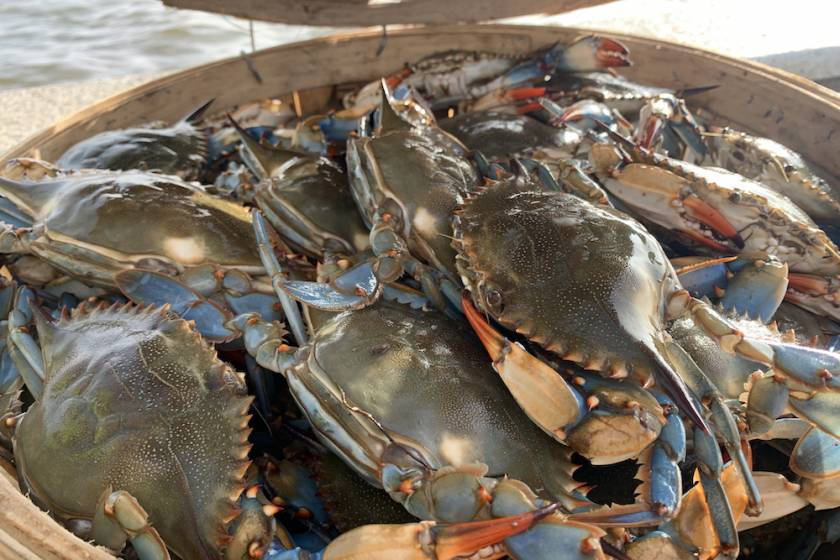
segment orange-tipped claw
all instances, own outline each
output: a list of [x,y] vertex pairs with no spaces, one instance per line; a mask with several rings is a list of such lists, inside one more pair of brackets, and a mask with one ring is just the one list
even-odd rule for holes
[[815,295],[826,295],[829,291],[829,283],[826,279],[812,275],[792,272],[788,274],[788,287],[797,291]]
[[494,363],[498,362],[504,358],[503,350],[507,343],[506,339],[494,329],[475,307],[468,293],[462,294],[462,305],[468,321],[490,356]]
[[561,123],[572,122],[580,121],[588,116],[586,112],[582,110],[581,105],[577,104],[573,104],[564,110],[562,114],[558,118],[557,116],[557,121]]
[[596,52],[596,57],[603,67],[607,68],[616,67],[623,67],[633,65],[629,58],[629,50],[621,43],[610,38],[602,37]]
[[643,124],[637,135],[636,140],[639,145],[648,151],[652,146],[662,130],[665,124],[663,118],[652,114]]
[[409,68],[404,68],[404,69],[384,79],[389,89],[393,89],[397,87],[404,80],[411,75],[412,75],[413,71]]
[[686,229],[679,231],[683,234],[697,242],[718,252],[730,252],[730,247],[717,242],[705,236],[701,233],[694,230]]
[[545,95],[546,87],[536,87],[526,88],[522,88],[514,88],[507,91],[505,95],[510,99],[515,100],[522,100],[542,97]]
[[719,212],[696,196],[690,195],[682,201],[684,206],[688,209],[693,217],[719,234],[733,242],[739,249],[743,249],[745,245],[744,241],[735,227]]
[[[453,524],[440,524],[430,521],[399,525],[366,525],[343,534],[329,544],[323,555],[324,560],[345,560],[360,558],[368,560],[453,560],[467,558],[497,559],[507,556],[504,540],[528,531],[537,523],[556,513],[560,505],[555,503],[545,507],[518,515],[494,519]],[[604,558],[598,541],[605,533],[596,527],[567,521],[559,517],[550,519],[587,537],[584,544],[590,552],[587,556],[594,559]]]
[[585,411],[582,403],[575,390],[549,365],[530,354],[519,344],[509,342],[506,338],[496,331],[474,306],[466,293],[462,298],[462,304],[466,317],[493,361],[494,368],[520,407],[533,422],[558,441],[565,442],[568,428],[579,423]]
[[[432,534],[437,544],[435,548],[436,558],[442,560],[469,557],[479,551],[500,543],[505,539],[522,533],[532,528],[534,524],[550,515],[554,514],[560,507],[557,502],[539,509],[515,516],[443,526],[439,525],[432,528]],[[500,558],[506,555],[506,551],[500,549]]]

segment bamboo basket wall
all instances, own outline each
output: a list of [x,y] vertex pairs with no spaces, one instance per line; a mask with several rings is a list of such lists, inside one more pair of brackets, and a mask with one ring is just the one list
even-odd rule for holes
[[[178,72],[107,99],[51,126],[0,156],[0,164],[9,158],[25,156],[54,160],[69,146],[95,133],[156,120],[173,121],[210,98],[215,98],[213,112],[229,109],[245,102],[297,93],[306,113],[316,111],[331,97],[333,84],[372,80],[401,68],[405,63],[434,52],[450,49],[482,50],[520,54],[557,41],[569,41],[590,31],[568,28],[497,25],[461,25],[449,27],[390,29],[385,40],[379,30],[348,33],[259,51],[249,56],[250,62],[235,57]],[[797,76],[753,62],[739,60],[682,45],[621,34],[609,34],[628,45],[636,65],[620,72],[638,82],[676,88],[715,84],[721,87],[691,99],[693,105],[704,108],[718,117],[718,122],[733,125],[782,142],[799,151],[837,183],[840,176],[840,95]],[[17,491],[10,477],[5,477],[0,469],[0,560],[19,558],[81,559],[104,560],[111,557],[101,549],[92,547],[63,530]],[[258,71],[259,81],[249,68],[249,63]]]

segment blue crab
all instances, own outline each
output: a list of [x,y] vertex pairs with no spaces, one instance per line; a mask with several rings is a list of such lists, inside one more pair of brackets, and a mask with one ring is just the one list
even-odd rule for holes
[[[549,439],[527,421],[499,383],[492,380],[476,344],[464,327],[440,314],[382,301],[373,306],[329,317],[309,312],[315,334],[299,349],[284,343],[282,326],[265,322],[253,314],[238,316],[229,327],[243,332],[246,348],[264,368],[284,374],[297,401],[327,446],[371,483],[383,488],[412,514],[425,518],[452,521],[533,509],[548,499],[557,499],[575,513],[571,519],[603,525],[651,525],[661,518],[648,515],[648,502],[585,512],[592,507],[569,476],[568,450]],[[590,434],[600,441],[589,448],[592,454],[616,455],[609,445],[633,446],[620,440],[632,432],[644,448],[666,426],[670,436],[662,438],[654,468],[663,469],[684,446],[682,426],[675,414],[669,423],[659,403],[643,391],[580,371],[579,375],[591,399],[603,399],[603,407],[577,428],[578,441],[585,442]],[[422,421],[409,420],[397,412],[406,398],[425,404],[414,412],[424,415]],[[456,400],[439,390],[453,372],[457,370],[462,388]],[[653,493],[673,494],[672,479],[652,481]],[[527,483],[540,497],[521,483],[490,478],[489,473],[504,472]],[[506,448],[528,445],[529,462],[521,462],[522,453],[509,453]],[[485,406],[496,410],[491,426],[483,426]],[[258,237],[263,237],[261,217],[254,215]],[[343,352],[345,348],[369,348],[371,352]],[[554,466],[548,470],[537,467],[544,460]],[[504,426],[515,420],[518,427],[513,432]],[[508,435],[501,439],[494,435],[499,428]],[[506,544],[524,555],[518,544]],[[614,409],[615,421],[605,417]],[[451,412],[441,416],[441,407]]]
[[[538,383],[530,384],[530,373],[518,385],[527,392],[531,387],[550,399],[541,407],[555,417],[565,417],[563,438],[558,438],[559,431],[551,435],[598,464],[613,463],[631,457],[641,457],[645,465],[641,477],[646,481],[639,491],[643,496],[642,501],[627,506],[612,506],[605,510],[574,514],[580,520],[611,526],[637,526],[656,525],[674,514],[679,507],[680,481],[678,466],[685,450],[685,436],[681,421],[669,399],[662,395],[655,397],[639,387],[621,380],[605,379],[582,370],[577,369],[564,376],[568,380],[566,392],[548,391]],[[413,333],[413,327],[407,332],[425,339],[429,331],[438,330],[434,337],[443,336],[452,346],[458,339],[455,332],[439,332],[443,325],[428,330],[424,325],[433,318],[427,313],[413,312],[400,306],[396,308],[384,307],[379,303],[375,314],[371,315],[368,310],[342,314],[331,321],[339,324],[361,322],[368,314],[367,325],[355,327],[347,326],[333,332],[336,327],[323,327],[316,330],[315,340],[322,342],[313,349],[311,344],[303,349],[309,357],[304,359],[300,352],[282,343],[283,332],[276,326],[267,325],[254,316],[242,316],[236,319],[236,328],[244,331],[246,346],[259,363],[271,370],[284,372],[302,407],[311,415],[317,402],[307,394],[314,389],[310,383],[328,373],[334,377],[334,366],[324,370],[326,354],[317,348],[329,348],[334,344],[345,345],[348,333],[392,339],[394,324],[389,320],[380,336],[377,324],[383,316],[405,316],[405,322],[400,321],[396,324],[416,325],[417,333]],[[463,492],[456,492],[458,500],[450,502],[437,487],[448,488],[452,481],[442,484],[437,475],[428,472],[421,478],[417,478],[425,469],[414,475],[405,474],[414,480],[411,492],[406,493],[405,477],[394,479],[385,476],[387,469],[366,475],[389,489],[392,496],[403,503],[415,514],[435,515],[426,500],[434,499],[435,508],[448,504],[462,511],[481,511],[478,503],[468,507]],[[323,435],[331,442],[330,447],[339,450],[339,455],[364,474],[369,473],[375,462],[368,467],[356,465],[362,458],[355,452],[348,456],[348,450],[354,449],[356,444],[350,446],[333,426],[333,420],[323,426]],[[395,426],[389,418],[390,405],[383,409],[376,403],[399,402],[402,397],[393,396],[370,402],[370,406],[376,406],[374,414],[376,421]],[[365,402],[374,395],[369,392],[357,393],[337,377],[333,380],[341,386],[340,394],[350,397],[351,393]],[[411,344],[408,339],[401,336],[387,346],[395,352]],[[569,495],[565,496],[567,507],[584,505],[583,496],[574,492],[571,497],[579,503],[568,503]],[[422,343],[412,347],[412,352],[424,352],[432,343]],[[266,236],[260,230],[262,220],[256,215],[254,219],[258,238]],[[454,347],[445,354],[451,358],[467,350],[459,341],[460,350],[454,354]],[[437,358],[417,356],[421,363],[434,362]],[[297,384],[306,382],[306,393],[298,393]],[[316,423],[326,421],[322,411],[314,417]],[[463,363],[455,368],[465,374],[469,369]],[[356,375],[373,365],[355,367]],[[565,382],[555,375],[557,382],[551,384],[552,389]],[[427,456],[434,448],[427,444],[422,456]],[[357,441],[361,436],[354,431],[347,436]],[[485,392],[494,386],[485,380]],[[473,485],[469,477],[459,484]],[[336,413],[337,404],[331,407],[330,417]],[[359,380],[353,385],[366,386],[364,380]],[[360,404],[352,398],[351,409]],[[491,473],[499,469],[490,463]],[[515,472],[509,467],[505,471],[515,476]],[[345,426],[342,416],[336,418]],[[438,464],[440,456],[430,464]],[[533,484],[533,480],[525,478],[526,482]],[[404,390],[410,386],[399,384]],[[515,390],[511,389],[515,397],[519,396]],[[402,356],[407,349],[397,352]],[[300,380],[295,379],[296,374],[302,376]],[[266,262],[266,266],[273,267],[272,263]],[[529,414],[535,411],[526,409]]]
[[31,389],[36,401],[15,424],[14,452],[22,486],[55,515],[89,529],[88,536],[118,551],[128,538],[143,558],[167,557],[166,546],[182,558],[252,558],[267,547],[273,532],[273,522],[256,501],[242,495],[248,462],[248,411],[251,401],[242,376],[218,360],[214,351],[185,321],[163,310],[130,305],[76,309],[56,322],[36,310],[35,319],[42,355],[43,390]]
[[[568,45],[558,44],[520,56],[512,56],[494,53],[470,51],[448,51],[428,56],[387,78],[389,87],[394,88],[400,85],[410,86],[435,109],[477,99],[492,92],[543,82],[546,76],[576,72],[584,72],[631,65],[628,49],[617,40],[591,35],[577,39]],[[345,107],[357,109],[360,115],[368,112],[381,103],[378,81],[371,83],[344,98]]]
[[[247,210],[237,203],[213,196],[201,187],[175,177],[136,171],[121,172],[91,171],[62,174],[35,182],[0,179],[0,193],[11,206],[0,217],[4,222],[0,237],[0,253],[36,256],[63,272],[90,285],[120,289],[131,297],[147,303],[174,303],[176,311],[198,322],[203,334],[215,340],[223,340],[232,336],[222,325],[232,315],[228,309],[239,311],[254,303],[266,315],[277,301],[268,283],[259,280],[264,273]],[[156,278],[176,277],[181,286],[158,285]],[[14,227],[6,217],[11,214],[28,222],[26,227]]]
[[[657,241],[638,223],[617,211],[599,208],[565,193],[544,190],[523,173],[491,184],[467,197],[458,214],[455,227],[459,269],[476,307],[501,324],[560,357],[615,377],[635,377],[646,385],[653,378],[694,422],[695,450],[704,466],[700,473],[708,497],[721,504],[716,517],[719,533],[729,550],[738,543],[731,518],[726,519],[725,497],[716,477],[723,465],[716,444],[705,432],[707,414],[745,480],[751,512],[760,511],[760,499],[741,448],[737,423],[713,384],[682,347],[666,334],[669,323],[687,315],[714,340],[721,351],[734,352],[768,367],[793,387],[806,386],[822,395],[834,396],[833,373],[840,364],[840,358],[832,353],[749,336],[705,303],[693,298],[683,288]],[[479,313],[468,311],[470,320],[479,333],[503,379],[529,379],[531,388],[516,400],[544,430],[562,441],[567,433],[565,421],[557,415],[546,415],[541,402],[551,393],[561,399],[564,389],[553,369],[492,329]],[[511,392],[518,389],[516,382],[506,382]],[[708,413],[700,415],[701,402],[706,403]]]
[[[183,560],[264,558],[276,548],[274,516],[281,508],[266,497],[258,475],[249,468],[249,409],[253,398],[247,394],[243,376],[218,360],[214,351],[186,322],[164,309],[129,305],[79,307],[54,322],[40,309],[36,311],[37,334],[42,345],[44,388],[32,390],[36,402],[23,415],[14,417],[14,451],[21,484],[34,500],[86,537],[119,552],[129,539],[140,560],[168,559],[170,550]],[[361,527],[342,536],[323,550],[323,558],[383,558],[381,546],[370,541],[389,542],[390,552],[404,557],[453,559],[496,549],[502,539],[524,532],[557,507],[550,505],[541,510],[472,524],[453,525],[430,523]]]
[[475,156],[483,173],[490,166],[483,161],[507,161],[513,158],[526,158],[530,161],[542,163],[559,179],[558,187],[577,194],[599,204],[609,204],[605,191],[584,171],[579,162],[572,158],[584,149],[585,132],[573,126],[555,127],[528,116],[494,112],[470,112],[442,121],[441,126],[460,140],[469,148],[476,151]]
[[212,99],[170,127],[160,122],[151,123],[143,127],[120,130],[111,130],[97,134],[72,146],[60,156],[56,163],[59,168],[74,170],[84,169],[129,170],[146,170],[175,175],[187,180],[197,179],[206,161],[207,153],[207,137],[196,126],[212,102]]
[[253,200],[291,248],[322,260],[326,254],[351,255],[368,248],[368,230],[358,213],[343,171],[329,159],[265,145],[254,138],[231,119],[231,123],[237,128],[245,148],[253,160],[252,166],[260,181],[255,188]]
[[684,103],[675,98],[663,97],[647,103],[642,109],[639,121],[640,133],[637,139],[644,148],[652,149],[662,140],[669,143],[665,137],[669,134],[677,137],[679,144],[674,151],[679,151],[679,156],[702,166],[719,167],[739,174],[756,181],[788,198],[819,224],[837,226],[840,222],[840,193],[811,168],[801,154],[771,139],[757,136],[727,127],[700,126]]
[[627,208],[646,222],[665,229],[682,241],[716,254],[742,253],[753,256],[771,255],[788,264],[790,270],[789,299],[807,309],[831,317],[840,317],[840,309],[837,277],[840,272],[840,251],[824,232],[791,200],[764,185],[723,169],[703,167],[655,154],[613,133],[612,138],[619,144],[599,143],[590,149],[590,160],[603,187]]
[[451,211],[456,207],[458,197],[478,181],[478,176],[464,146],[458,140],[437,127],[420,127],[409,124],[394,111],[386,88],[386,93],[380,110],[379,127],[373,136],[354,138],[349,141],[347,158],[351,191],[364,220],[370,228],[370,244],[375,258],[360,263],[335,280],[333,285],[291,281],[282,283],[285,292],[301,302],[318,307],[328,299],[333,310],[340,300],[342,309],[359,308],[378,300],[385,284],[393,282],[408,273],[438,308],[445,309],[449,305],[459,306],[459,288],[454,266],[454,252],[449,243]]

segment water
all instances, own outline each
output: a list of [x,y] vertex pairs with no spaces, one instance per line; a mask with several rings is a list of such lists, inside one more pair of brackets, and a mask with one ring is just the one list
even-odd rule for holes
[[[237,55],[242,51],[250,51],[251,43],[247,21],[208,13],[167,8],[156,0],[0,0],[0,89],[27,87],[59,82],[109,78],[123,75],[159,73]],[[254,22],[256,49],[333,33],[335,29],[302,27]]]

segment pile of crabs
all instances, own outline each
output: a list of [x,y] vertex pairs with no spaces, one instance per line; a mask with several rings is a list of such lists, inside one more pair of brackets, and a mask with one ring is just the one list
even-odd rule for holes
[[730,557],[809,558],[840,531],[840,373],[840,251],[829,236],[840,223],[840,198],[795,152],[769,139],[714,125],[689,110],[685,100],[705,87],[674,91],[635,84],[611,70],[629,64],[627,49],[613,39],[591,36],[517,57],[453,51],[431,55],[380,81],[351,89],[328,115],[298,115],[286,104],[268,100],[209,117],[208,104],[176,123],[104,132],[78,143],[53,163],[29,159],[8,161],[0,174],[0,314],[0,473],[75,534],[133,559],[404,559],[674,559]]

